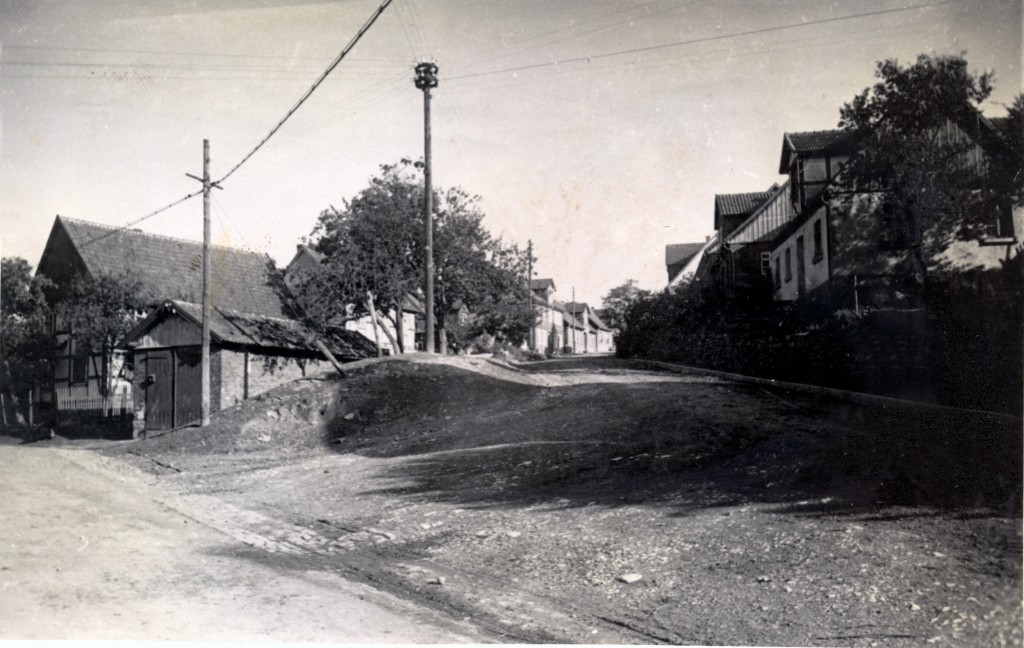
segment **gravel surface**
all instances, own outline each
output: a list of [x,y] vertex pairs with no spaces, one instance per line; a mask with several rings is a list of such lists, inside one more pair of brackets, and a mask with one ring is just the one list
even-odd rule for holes
[[344,379],[298,381],[217,415],[209,429],[190,428],[140,441],[107,446],[104,452],[140,470],[205,522],[238,538],[240,555],[288,570],[331,570],[473,623],[500,641],[543,642],[862,646],[1021,646],[1021,421],[987,415],[856,404],[836,397],[812,397],[699,374],[654,372],[611,358],[545,362],[515,367],[485,359],[417,357],[357,363]]

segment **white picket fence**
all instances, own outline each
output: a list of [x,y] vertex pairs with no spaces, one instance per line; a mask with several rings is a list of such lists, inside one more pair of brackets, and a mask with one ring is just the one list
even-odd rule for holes
[[85,395],[77,394],[66,388],[56,388],[55,393],[55,405],[56,423],[61,426],[88,425],[100,425],[106,427],[122,428],[130,425],[133,409],[131,394],[121,393],[104,396],[98,395]]

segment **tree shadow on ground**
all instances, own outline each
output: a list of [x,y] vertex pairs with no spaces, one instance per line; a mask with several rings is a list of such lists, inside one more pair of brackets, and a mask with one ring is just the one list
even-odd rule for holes
[[[384,470],[380,492],[473,506],[531,506],[555,501],[564,506],[643,504],[672,507],[681,516],[694,509],[754,503],[781,504],[780,511],[798,514],[819,512],[860,514],[895,507],[925,507],[948,512],[983,509],[1006,516],[1020,515],[1020,420],[986,413],[854,404],[835,397],[814,397],[719,379],[689,378],[643,382],[600,382],[548,387],[520,384],[443,365],[364,382],[356,415],[339,416],[327,426],[327,440],[334,451],[397,459]],[[577,368],[565,362],[560,368],[570,373]]]

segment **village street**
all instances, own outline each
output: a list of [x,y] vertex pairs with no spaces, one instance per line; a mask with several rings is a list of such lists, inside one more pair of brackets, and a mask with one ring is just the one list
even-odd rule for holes
[[305,573],[277,570],[234,555],[238,541],[202,523],[128,471],[117,471],[89,450],[4,444],[0,446],[0,613],[0,640],[42,639],[323,642],[479,642],[482,637],[471,629],[328,572]]
[[515,367],[482,358],[417,357],[351,364],[346,378],[295,382],[217,414],[211,425],[125,442],[51,440],[1,448],[5,484],[0,636],[12,638],[260,639],[330,641],[476,641],[860,646],[1019,645],[1021,641],[1020,507],[1016,492],[1019,423],[981,414],[884,406],[755,385],[699,372],[663,372],[611,358],[550,361]]

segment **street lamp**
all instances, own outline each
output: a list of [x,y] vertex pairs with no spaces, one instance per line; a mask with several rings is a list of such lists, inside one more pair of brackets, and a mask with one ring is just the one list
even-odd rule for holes
[[430,109],[431,88],[437,88],[438,82],[437,78],[438,66],[433,62],[421,62],[415,66],[415,86],[423,91],[424,99],[424,219],[425,235],[425,349],[427,353],[434,353],[434,287],[432,207],[431,166]]

